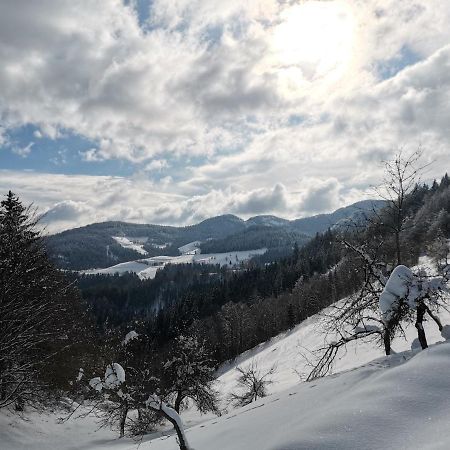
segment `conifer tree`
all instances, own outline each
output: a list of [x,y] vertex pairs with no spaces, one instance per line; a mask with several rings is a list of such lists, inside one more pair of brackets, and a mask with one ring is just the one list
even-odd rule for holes
[[[22,409],[26,403],[34,403],[40,399],[44,388],[53,387],[62,380],[64,370],[70,370],[73,354],[66,352],[76,339],[75,331],[76,318],[82,318],[82,312],[76,291],[52,265],[47,258],[40,233],[36,227],[37,221],[31,208],[23,205],[17,196],[10,191],[0,205],[0,407],[16,404],[16,409]],[[56,369],[55,365],[65,352],[64,364]]]

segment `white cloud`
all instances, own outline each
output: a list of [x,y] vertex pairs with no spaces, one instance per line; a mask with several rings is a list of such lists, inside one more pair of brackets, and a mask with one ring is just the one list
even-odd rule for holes
[[160,172],[164,169],[167,169],[169,166],[167,160],[161,159],[155,159],[148,163],[145,167],[144,171],[156,171]]
[[[5,145],[8,129],[30,123],[40,128],[34,136],[57,139],[69,130],[94,141],[94,147],[82,153],[83,160],[91,162],[117,158],[134,162],[139,176],[131,179],[107,177],[79,178],[76,182],[95,195],[87,201],[73,192],[72,177],[57,178],[64,188],[58,189],[55,175],[27,174],[13,184],[35,202],[49,209],[59,205],[76,210],[74,223],[111,218],[171,223],[188,223],[217,213],[232,212],[240,214],[275,213],[290,217],[329,210],[359,198],[380,176],[379,159],[388,158],[401,145],[412,151],[422,143],[428,160],[438,160],[429,176],[438,176],[449,165],[450,75],[450,6],[446,0],[339,0],[324,2],[280,2],[276,0],[154,0],[148,25],[141,30],[134,11],[119,0],[33,1],[18,0],[0,5],[0,86],[0,144]],[[400,66],[391,78],[382,81],[377,68],[393,61]],[[156,185],[147,179],[151,171],[165,174]],[[42,194],[34,179],[49,184],[50,193]],[[405,47],[415,59],[402,61]],[[94,215],[67,202],[93,209]]]
[[24,158],[28,157],[34,144],[34,142],[30,142],[29,144],[23,147],[15,145],[12,146],[11,149],[13,153],[22,157],[23,158]]
[[96,148],[93,148],[80,152],[80,155],[83,161],[90,162],[96,162],[103,161],[104,159]]
[[324,211],[329,211],[342,204],[346,204],[363,198],[365,193],[358,191],[347,194],[342,192],[342,187],[334,178],[323,182],[317,179],[309,179],[299,191],[288,190],[283,184],[278,183],[269,188],[242,190],[230,187],[211,190],[205,194],[190,196],[165,193],[168,181],[163,179],[159,184],[140,178],[130,179],[120,177],[67,175],[30,173],[25,178],[22,172],[10,171],[0,171],[0,192],[6,193],[10,188],[26,203],[34,202],[39,208],[39,213],[43,215],[42,223],[50,233],[73,227],[109,220],[121,220],[138,223],[150,223],[184,225],[192,224],[212,216],[229,213],[233,213],[245,218],[259,214],[276,214],[289,219]]

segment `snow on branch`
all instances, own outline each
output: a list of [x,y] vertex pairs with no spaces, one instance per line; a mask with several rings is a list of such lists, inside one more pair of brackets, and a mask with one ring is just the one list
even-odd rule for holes
[[385,321],[390,321],[396,312],[404,305],[412,309],[416,309],[418,305],[426,299],[433,299],[440,292],[447,289],[448,271],[445,272],[444,276],[434,277],[426,277],[416,274],[409,268],[403,265],[398,265],[392,272],[379,298],[379,306]]
[[98,392],[106,391],[105,395],[106,399],[112,393],[132,404],[137,409],[150,409],[163,417],[172,423],[177,434],[180,450],[190,450],[180,415],[155,394],[151,394],[146,401],[142,402],[128,393],[124,392],[126,389],[126,376],[124,368],[119,363],[111,363],[106,367],[104,381],[99,377],[92,378],[89,382],[91,388]]

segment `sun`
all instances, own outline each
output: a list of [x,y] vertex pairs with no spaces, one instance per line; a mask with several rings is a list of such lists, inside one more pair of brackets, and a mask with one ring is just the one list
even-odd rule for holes
[[278,66],[280,71],[285,71],[287,75],[297,78],[297,82],[312,82],[330,77],[337,78],[349,63],[352,56],[352,49],[354,42],[354,19],[352,10],[348,3],[338,0],[332,1],[306,1],[285,10],[281,16],[281,20],[274,30],[271,46],[273,59]]

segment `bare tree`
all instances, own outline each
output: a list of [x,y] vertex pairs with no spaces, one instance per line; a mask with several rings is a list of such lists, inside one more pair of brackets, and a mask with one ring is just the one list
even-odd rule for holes
[[389,255],[387,242],[391,237],[394,243],[393,258],[394,265],[400,265],[403,260],[402,237],[407,227],[407,206],[420,180],[420,175],[426,166],[419,163],[423,152],[419,149],[407,157],[400,151],[393,159],[384,163],[385,175],[383,182],[377,189],[378,194],[386,201],[385,207],[379,211],[374,209],[363,227],[354,227],[352,232],[342,233],[341,242],[349,253],[347,257],[359,262],[359,272],[363,281],[357,292],[333,305],[323,315],[323,331],[330,336],[329,343],[317,351],[318,358],[308,378],[309,379],[324,375],[329,372],[339,351],[352,341],[362,339],[384,346],[386,355],[391,354],[391,342],[394,337],[403,333],[402,324],[406,321],[413,321],[415,315],[420,342],[425,343],[422,324],[424,313],[432,314],[432,309],[426,302],[432,298],[435,303],[437,296],[436,292],[425,294],[418,300],[415,308],[411,309],[405,301],[399,301],[397,306],[388,316],[381,313],[379,301],[388,280],[390,266],[386,260]]
[[179,412],[184,401],[188,399],[192,400],[201,413],[212,412],[220,416],[219,401],[219,394],[214,387],[216,382],[215,375],[215,366],[209,350],[205,342],[200,339],[196,336],[189,336],[181,335],[175,339],[171,350],[167,359],[163,365],[163,373],[161,379],[161,389],[164,394],[164,398],[168,398],[173,404],[175,411]]
[[235,406],[240,407],[245,406],[255,401],[259,398],[265,397],[268,395],[267,390],[268,386],[274,382],[270,377],[276,372],[276,367],[274,366],[265,371],[260,370],[256,361],[254,360],[246,367],[237,367],[236,369],[240,374],[237,380],[237,387],[239,391],[231,393],[229,397],[230,402]]
[[346,263],[354,265],[361,274],[359,275],[363,280],[362,285],[355,293],[333,304],[322,313],[321,324],[322,329],[326,336],[327,344],[322,348],[316,350],[317,359],[307,379],[309,380],[326,375],[331,369],[338,352],[345,348],[350,341],[363,340],[376,343],[378,345],[382,344],[386,328],[380,313],[378,305],[378,299],[383,289],[386,280],[383,274],[382,265],[376,261],[377,248],[368,248],[363,245],[356,245],[344,239],[343,243],[349,252]]
[[401,149],[392,160],[384,161],[384,177],[381,185],[375,188],[377,194],[387,202],[381,213],[374,211],[371,221],[384,228],[393,234],[395,246],[396,264],[398,265],[403,263],[402,245],[401,239],[406,227],[407,219],[405,207],[405,203],[408,197],[416,188],[420,181],[421,175],[428,165],[420,163],[423,155],[421,147],[410,155],[405,155]]

